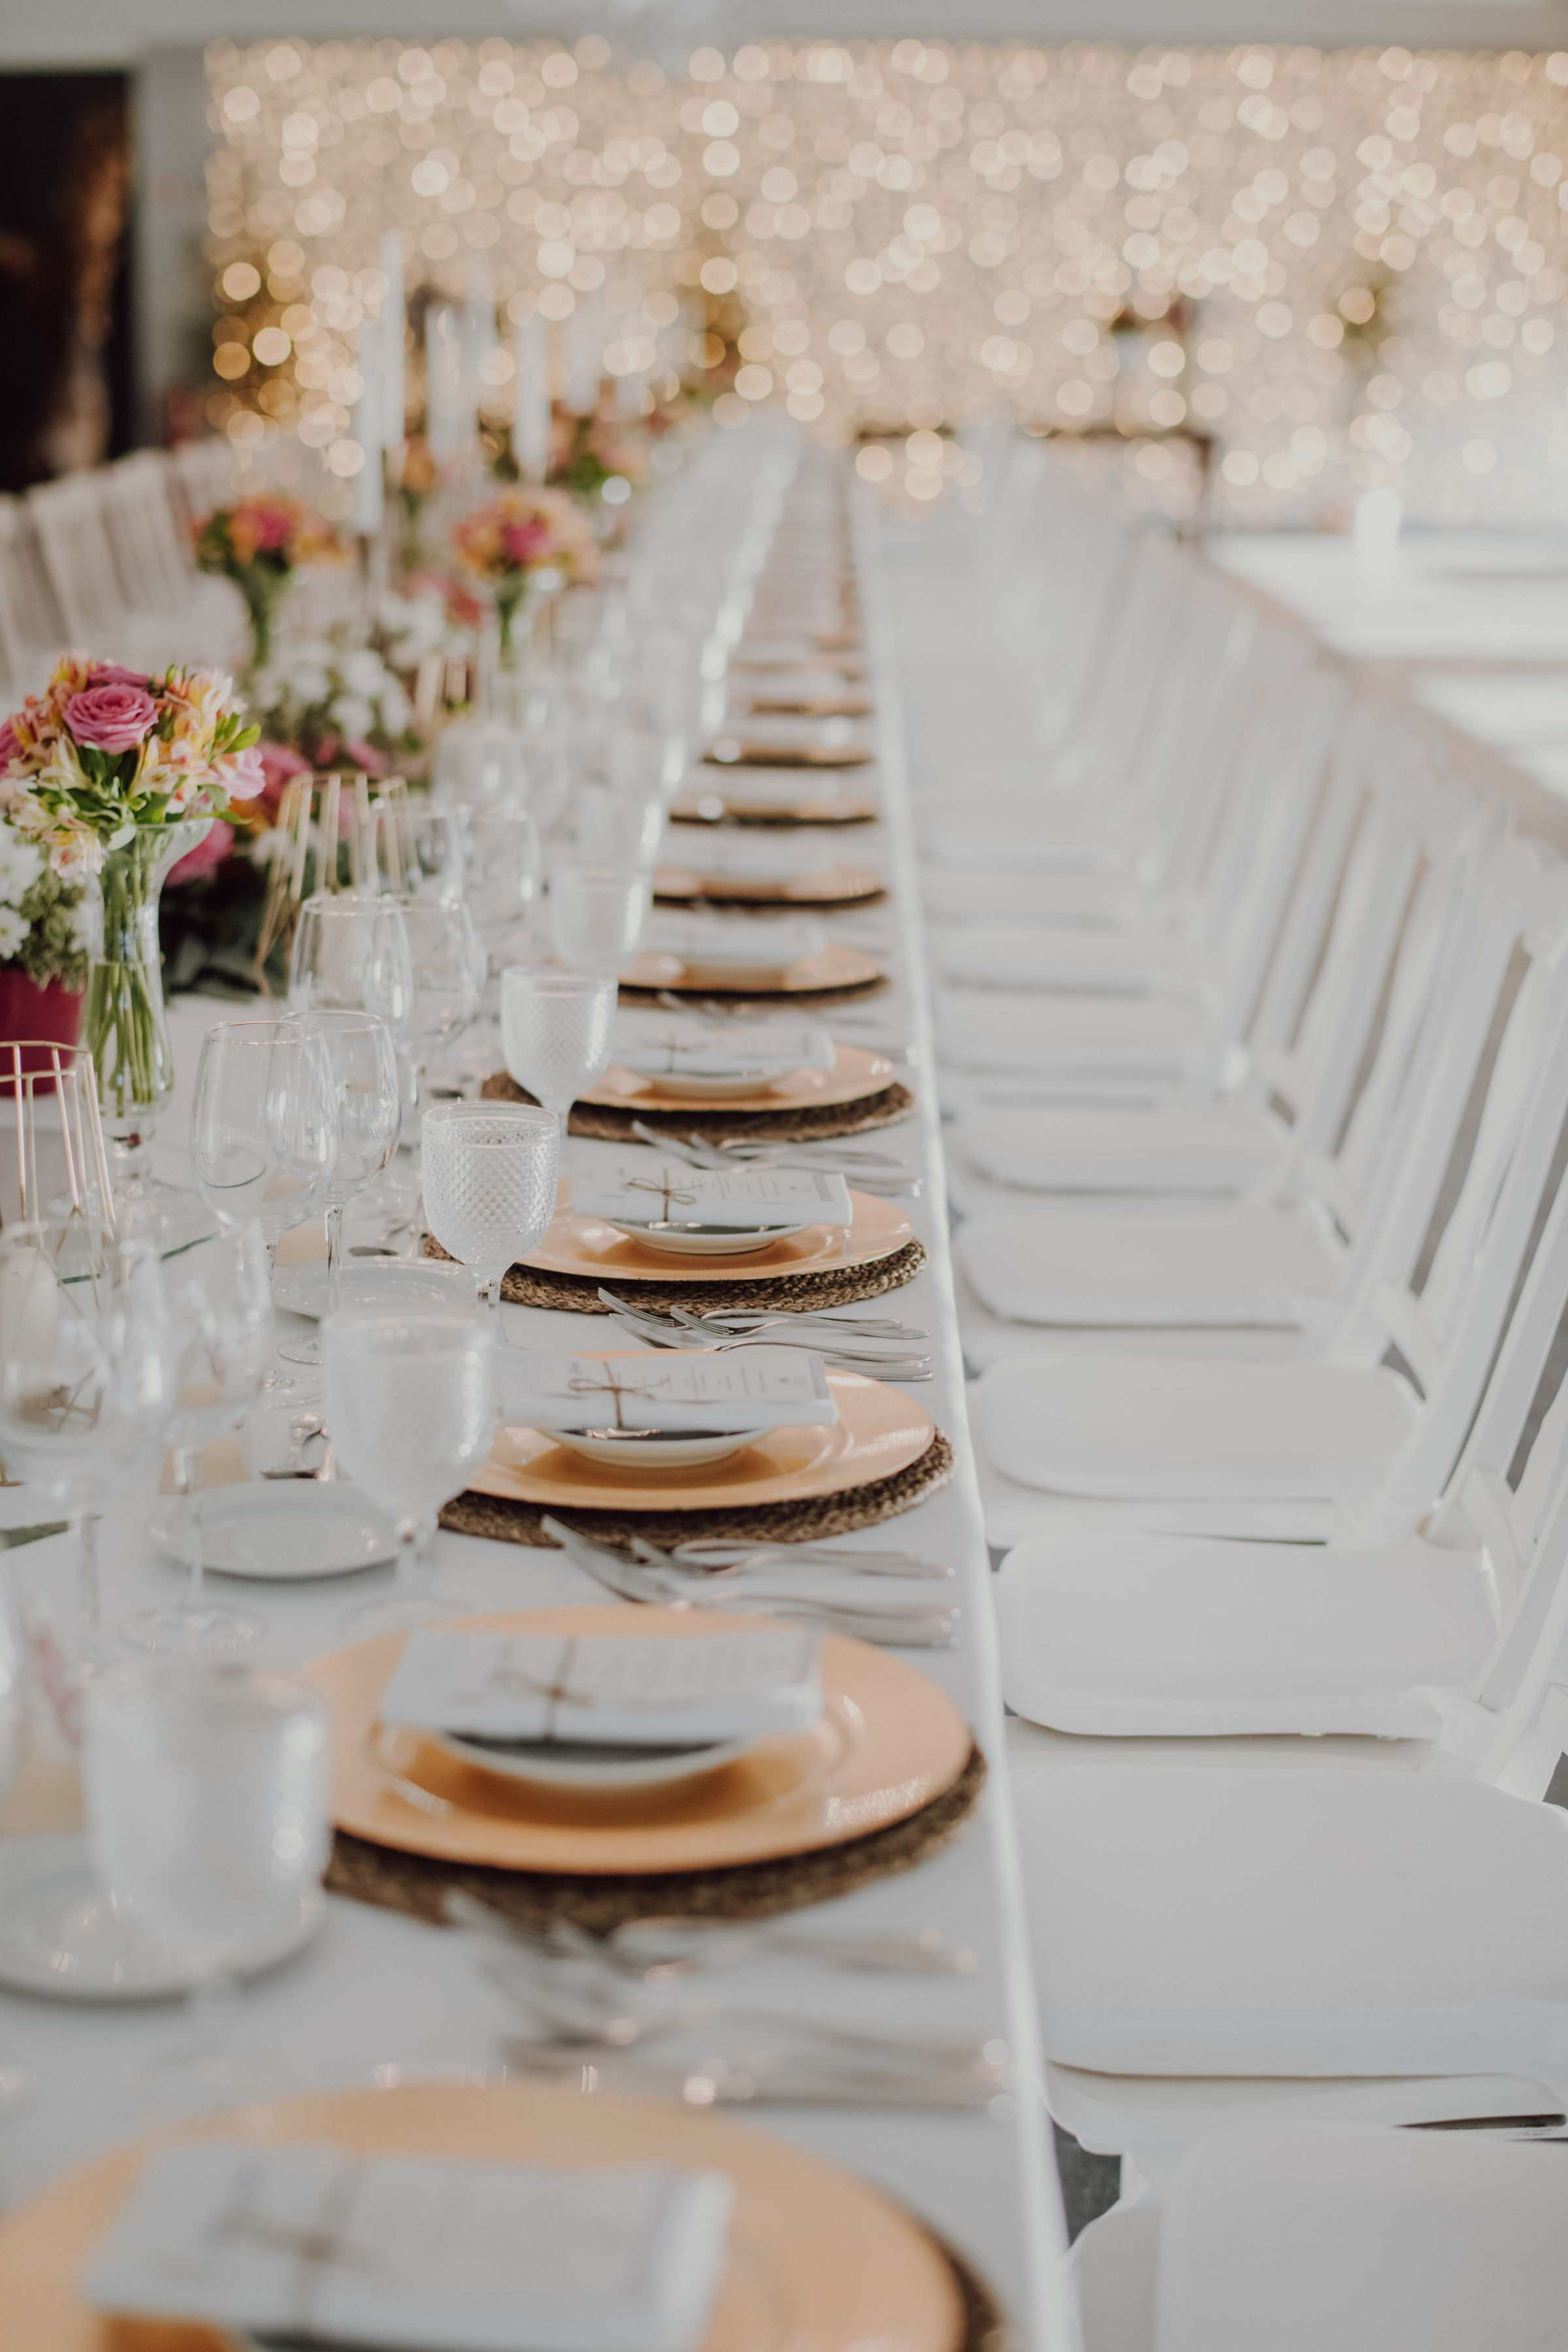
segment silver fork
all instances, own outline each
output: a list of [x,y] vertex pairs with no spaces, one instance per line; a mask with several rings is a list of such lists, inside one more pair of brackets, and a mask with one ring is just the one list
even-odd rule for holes
[[852,1970],[926,1976],[963,1976],[975,1973],[979,1957],[971,1948],[951,1948],[935,1927],[881,1929],[804,1929],[773,1924],[731,1927],[695,1918],[656,1916],[625,1922],[602,1937],[568,1922],[555,1921],[538,1928],[510,1919],[468,1895],[455,1890],[447,1895],[442,1908],[453,1924],[499,1937],[506,1946],[551,1966],[595,1966],[650,1985],[683,1980],[773,1956],[797,1958],[813,1964]]
[[698,1317],[684,1309],[662,1310],[642,1307],[601,1286],[596,1296],[613,1311],[647,1327],[651,1331],[672,1336],[683,1328],[711,1332],[720,1337],[742,1337],[780,1326],[799,1330],[820,1329],[855,1339],[914,1340],[930,1337],[928,1328],[907,1326],[899,1318],[839,1316],[826,1311],[816,1315],[808,1310],[798,1314],[729,1313],[716,1308]]
[[704,1339],[699,1335],[651,1330],[639,1323],[617,1317],[623,1329],[647,1346],[679,1352],[731,1352],[765,1344],[805,1349],[820,1355],[827,1368],[900,1383],[923,1382],[933,1378],[929,1356],[883,1353],[832,1348],[819,1336],[763,1332],[757,1335]]

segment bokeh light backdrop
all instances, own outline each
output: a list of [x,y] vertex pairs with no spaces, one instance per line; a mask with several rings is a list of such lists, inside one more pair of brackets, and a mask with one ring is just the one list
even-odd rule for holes
[[[1332,520],[1369,485],[1394,483],[1415,517],[1541,520],[1568,514],[1568,55],[948,44],[757,42],[729,55],[700,48],[677,79],[590,37],[576,43],[291,41],[211,47],[210,258],[219,303],[211,416],[243,446],[289,433],[350,475],[357,331],[380,300],[380,234],[400,231],[408,293],[498,303],[499,339],[485,365],[498,418],[510,403],[510,323],[541,311],[561,347],[572,333],[601,339],[607,373],[640,387],[700,375],[728,425],[771,401],[837,443],[862,440],[861,470],[921,498],[984,494],[954,431],[1002,413],[1032,428],[1116,435],[1149,495],[1176,504],[1209,462],[1215,520],[1241,526]],[[417,339],[409,340],[410,417],[424,397]]]

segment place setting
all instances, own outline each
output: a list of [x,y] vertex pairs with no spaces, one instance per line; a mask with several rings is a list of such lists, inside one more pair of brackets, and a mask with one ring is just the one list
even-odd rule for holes
[[655,903],[700,902],[705,905],[837,907],[875,904],[887,897],[884,882],[875,868],[843,863],[820,847],[801,848],[787,841],[736,837],[721,829],[679,856],[671,852],[654,870],[653,885]]
[[[879,795],[862,785],[837,784],[829,780],[815,785],[802,780],[802,763],[771,756],[764,760],[704,761],[673,795],[668,812],[672,824],[680,825],[802,827],[853,825],[878,822],[882,814]],[[837,767],[859,767],[863,761],[826,763]]]
[[620,981],[626,1003],[636,1003],[667,990],[674,994],[740,999],[780,997],[808,1003],[847,1002],[882,991],[889,978],[875,956],[863,950],[831,940],[822,924],[801,917],[658,913],[647,925],[641,951],[620,970]]

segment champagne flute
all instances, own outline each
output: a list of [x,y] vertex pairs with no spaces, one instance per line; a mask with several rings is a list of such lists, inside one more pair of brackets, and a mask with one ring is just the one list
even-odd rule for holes
[[247,1222],[228,1225],[199,1253],[172,1265],[164,1277],[174,1336],[175,1391],[171,1441],[175,1493],[183,1498],[187,1592],[179,1601],[136,1612],[121,1625],[124,1639],[142,1649],[192,1656],[218,1656],[245,1648],[266,1630],[264,1620],[253,1612],[210,1603],[205,1595],[200,1499],[203,1449],[212,1439],[237,1429],[261,1390],[272,1349],[273,1323],[266,1247],[259,1225]]
[[428,1229],[450,1256],[476,1270],[479,1293],[498,1317],[503,1279],[508,1269],[543,1236],[555,1214],[561,1150],[561,1123],[552,1111],[502,1104],[458,1102],[437,1104],[424,1114],[421,1129],[425,1210]]
[[510,966],[501,975],[502,1055],[510,1076],[559,1120],[563,1170],[566,1164],[569,1114],[574,1102],[608,1065],[618,991],[613,972],[565,969],[552,965]]
[[263,1235],[270,1265],[281,1233],[309,1218],[325,1203],[336,1163],[339,1130],[338,1098],[324,1038],[305,1021],[288,1017],[216,1024],[205,1035],[198,1064],[191,1128],[191,1150],[201,1195],[226,1224],[255,1218]]
[[649,873],[626,866],[565,866],[551,877],[549,922],[555,949],[564,965],[617,974],[637,951],[652,902]]
[[430,1555],[437,1513],[489,1455],[495,1424],[494,1320],[452,1310],[399,1316],[346,1310],[327,1319],[322,1331],[328,1415],[340,1464],[347,1475],[391,1508],[397,1524],[398,1552],[395,1591],[385,1599],[360,1605],[344,1618],[344,1628],[358,1638],[458,1613],[467,1604],[433,1595]]
[[[347,1201],[364,1192],[386,1166],[395,1150],[401,1124],[401,1090],[391,1030],[378,1015],[355,1011],[322,1010],[310,1013],[306,1025],[323,1040],[336,1091],[339,1125],[338,1156],[326,1196],[326,1312],[342,1306],[343,1213]],[[287,1361],[313,1366],[321,1361],[319,1333],[285,1341],[279,1352]]]

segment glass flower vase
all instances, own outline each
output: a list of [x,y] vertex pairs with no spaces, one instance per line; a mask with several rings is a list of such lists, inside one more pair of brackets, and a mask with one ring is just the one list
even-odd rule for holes
[[173,867],[204,839],[213,820],[206,817],[137,829],[121,845],[106,850],[99,874],[80,1040],[94,1058],[102,1125],[111,1149],[111,1171],[117,1203],[133,1224],[201,1209],[196,1196],[160,1183],[151,1175],[150,1150],[156,1125],[174,1088],[173,1054],[163,991],[159,935],[159,904],[163,884]]

